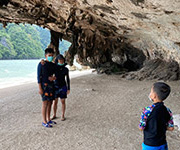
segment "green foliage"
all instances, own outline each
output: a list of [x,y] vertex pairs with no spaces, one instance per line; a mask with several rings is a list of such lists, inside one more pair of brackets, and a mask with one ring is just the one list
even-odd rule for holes
[[[34,26],[40,33],[40,37],[42,45],[43,50],[47,48],[50,42],[50,34],[49,30],[41,28],[42,27]],[[71,44],[71,43],[65,40],[61,40],[63,41],[60,41],[59,46],[59,50],[61,54],[65,54],[63,53],[68,50]]]
[[7,35],[4,31],[0,30],[0,59],[3,59],[1,58],[5,59],[14,58],[16,55],[16,50],[15,52],[14,47],[12,43],[11,44],[11,39],[9,35]]
[[22,24],[18,25],[12,24],[8,24],[6,28],[7,29],[2,28],[2,25],[0,25],[0,59],[24,59],[35,58],[39,58],[43,56],[43,51],[41,45],[40,38],[40,34],[33,26],[29,25],[24,25]]
[[38,26],[34,25],[33,25],[36,30],[40,33],[40,40],[42,49],[45,50],[48,46],[50,43],[50,33],[48,29],[44,29]]
[[[0,23],[0,59],[23,59],[40,58],[44,56],[44,49],[49,45],[50,41],[50,35],[49,30],[33,25],[25,24],[15,25],[17,24],[8,24],[6,28],[4,28]],[[69,47],[71,43],[68,42],[64,40],[60,43],[60,53],[64,55],[64,51],[68,50]]]

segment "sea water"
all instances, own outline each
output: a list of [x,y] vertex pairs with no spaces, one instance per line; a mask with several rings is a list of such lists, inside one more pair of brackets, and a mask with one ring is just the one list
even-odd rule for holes
[[25,83],[27,83],[36,82],[37,78],[37,68],[38,64],[40,61],[40,59],[36,60],[0,60],[0,89],[12,86],[19,85]]
[[[37,82],[37,67],[41,59],[34,60],[34,59],[32,60],[0,60],[0,89],[18,85],[30,83],[35,82]],[[93,70],[88,70],[80,71],[76,70],[78,71],[70,71],[69,76],[70,74],[70,78],[73,78],[78,77],[84,75],[90,74],[92,71]],[[74,65],[78,68],[81,69],[81,65],[74,61]],[[69,68],[68,64],[67,67]]]

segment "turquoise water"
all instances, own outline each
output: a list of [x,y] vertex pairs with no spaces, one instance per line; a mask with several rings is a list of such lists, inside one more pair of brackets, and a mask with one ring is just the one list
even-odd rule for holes
[[[37,67],[41,59],[37,60],[0,60],[0,89],[13,86],[18,85],[35,82],[37,82]],[[92,71],[90,70],[86,70],[88,71],[70,71],[69,76],[70,74],[70,78],[77,77],[83,75],[88,74]],[[74,60],[74,64],[77,68],[81,69],[83,67]],[[68,64],[67,67],[69,68]]]
[[0,88],[3,88],[15,85],[18,85],[24,83],[36,82],[37,76],[37,66],[40,60],[0,60]]

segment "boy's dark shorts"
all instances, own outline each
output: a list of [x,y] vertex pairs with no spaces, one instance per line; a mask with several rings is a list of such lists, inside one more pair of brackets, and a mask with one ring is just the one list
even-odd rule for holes
[[59,98],[60,96],[60,99],[66,99],[67,97],[67,86],[59,87],[60,86],[55,86],[55,98]]
[[41,95],[42,97],[42,101],[47,101],[45,100],[51,101],[55,99],[54,95],[55,97],[54,84],[55,83],[44,83],[42,84],[43,94]]

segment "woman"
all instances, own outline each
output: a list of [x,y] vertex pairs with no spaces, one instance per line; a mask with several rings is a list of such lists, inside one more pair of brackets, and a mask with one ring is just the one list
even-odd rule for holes
[[65,117],[66,104],[65,101],[67,97],[67,94],[71,93],[70,92],[70,83],[69,74],[69,70],[66,66],[67,64],[65,63],[65,59],[63,55],[59,54],[56,58],[55,62],[57,65],[56,77],[55,84],[55,101],[53,103],[53,114],[54,112],[52,119],[55,119],[56,118],[57,106],[58,102],[58,98],[62,99],[61,100],[62,106],[62,112],[61,119],[63,122],[66,118]]

